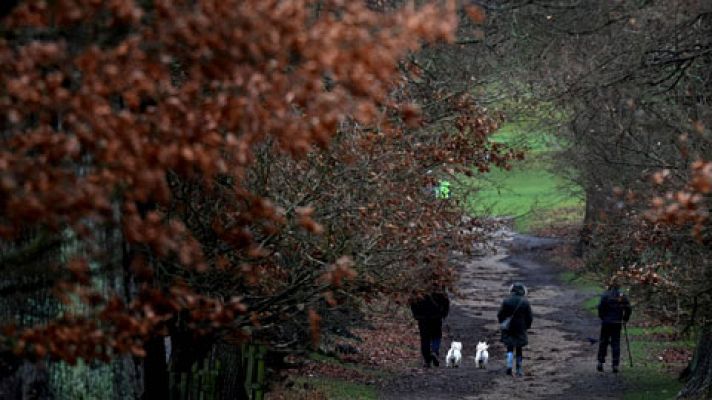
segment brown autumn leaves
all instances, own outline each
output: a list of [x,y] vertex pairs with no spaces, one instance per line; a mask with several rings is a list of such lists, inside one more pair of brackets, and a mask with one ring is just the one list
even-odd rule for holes
[[[109,359],[120,352],[143,356],[145,340],[180,327],[199,333],[257,333],[299,314],[306,317],[317,334],[319,317],[315,309],[321,301],[334,305],[350,297],[368,297],[384,293],[398,297],[423,283],[422,265],[430,266],[448,281],[446,234],[458,217],[449,203],[435,201],[422,188],[435,182],[424,171],[467,164],[505,163],[512,155],[488,145],[486,138],[496,125],[467,95],[452,96],[455,124],[419,129],[422,115],[408,92],[409,76],[418,72],[398,67],[401,59],[425,43],[452,41],[457,20],[453,1],[379,14],[354,1],[179,1],[157,0],[148,5],[135,1],[64,0],[23,2],[1,22],[0,69],[0,233],[3,248],[20,249],[35,236],[71,237],[75,251],[57,256],[43,269],[65,272],[52,288],[66,311],[38,326],[6,325],[2,346],[23,355],[65,359]],[[125,285],[105,290],[97,281],[122,274]],[[472,9],[468,12],[481,22],[484,14]],[[118,233],[106,240],[105,230]]]

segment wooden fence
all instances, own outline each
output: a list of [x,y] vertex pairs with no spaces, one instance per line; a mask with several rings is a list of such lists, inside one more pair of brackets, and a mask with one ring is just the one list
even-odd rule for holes
[[[245,375],[244,386],[250,400],[263,400],[265,385],[265,356],[267,352],[266,346],[254,344],[242,344],[240,353],[241,357],[238,365],[226,365],[220,362],[219,356],[206,358],[203,362],[194,364],[190,373],[169,371],[170,400],[219,400],[224,398],[221,382],[229,381],[232,375]],[[232,370],[240,367],[241,371]]]

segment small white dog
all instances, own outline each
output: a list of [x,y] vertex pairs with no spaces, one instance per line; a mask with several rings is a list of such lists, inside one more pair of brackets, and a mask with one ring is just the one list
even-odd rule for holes
[[449,350],[447,354],[446,361],[446,367],[459,367],[462,358],[461,353],[462,346],[461,342],[453,341]]
[[478,342],[476,349],[475,361],[479,368],[485,368],[489,358],[487,349],[489,347],[486,342]]

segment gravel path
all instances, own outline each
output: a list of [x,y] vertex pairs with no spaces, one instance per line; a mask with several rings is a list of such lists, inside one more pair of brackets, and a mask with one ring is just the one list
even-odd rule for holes
[[[497,253],[477,258],[462,266],[459,287],[462,297],[454,300],[451,315],[446,323],[443,354],[447,350],[452,339],[463,341],[463,365],[458,369],[435,368],[429,369],[413,368],[382,386],[381,399],[455,399],[494,400],[515,398],[556,400],[573,399],[617,399],[621,397],[624,387],[621,377],[609,373],[600,374],[595,371],[595,359],[596,345],[590,343],[587,338],[598,336],[598,320],[580,306],[592,295],[563,284],[558,278],[560,269],[537,260],[545,259],[545,251],[556,244],[554,240],[517,235],[504,235],[497,247]],[[527,286],[534,314],[534,322],[529,334],[529,344],[524,351],[525,377],[514,378],[504,375],[504,348],[500,342],[495,314],[513,281],[521,281]],[[490,343],[490,363],[486,370],[476,368],[474,361],[474,348],[481,339]]]

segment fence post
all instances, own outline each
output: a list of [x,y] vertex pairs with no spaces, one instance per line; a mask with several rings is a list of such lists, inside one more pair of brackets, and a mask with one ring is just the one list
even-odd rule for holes
[[264,396],[264,389],[265,367],[265,362],[266,346],[262,345],[259,345],[257,355],[257,373],[255,387],[254,396],[253,400],[263,400]]
[[191,400],[198,400],[198,395],[200,388],[200,381],[198,363],[193,363],[191,370],[191,383],[190,381],[191,397],[190,395]]
[[249,344],[245,346],[247,349],[245,371],[245,384],[248,389],[248,394],[252,400],[254,400],[253,384],[255,372],[254,370],[255,364],[254,366],[255,354],[255,345]]
[[182,400],[188,400],[187,374],[185,373],[181,373],[180,376],[180,390],[179,388],[180,395],[179,399]]

